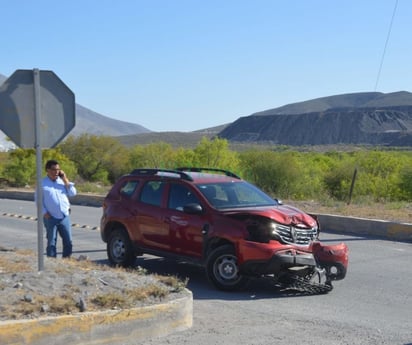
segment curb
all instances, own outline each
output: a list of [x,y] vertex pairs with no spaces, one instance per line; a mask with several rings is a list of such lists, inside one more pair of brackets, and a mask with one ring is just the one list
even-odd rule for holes
[[408,223],[399,223],[381,220],[374,220],[361,218],[340,216],[324,214],[318,214],[317,217],[321,225],[321,230],[345,234],[350,234],[370,236],[396,241],[412,241],[412,224]]
[[[79,194],[70,198],[70,203],[76,205],[96,207],[101,207],[103,203],[104,197],[99,195],[89,194]],[[21,200],[28,201],[34,201],[34,191],[26,191],[4,190],[0,190],[0,198],[7,199]]]
[[9,345],[42,345],[46,344],[85,345],[120,345],[135,344],[143,340],[156,337],[165,336],[174,332],[183,331],[192,327],[193,301],[192,293],[186,289],[187,296],[164,304],[124,310],[113,310],[101,312],[90,312],[68,315],[27,320],[6,321],[0,322],[0,344]]

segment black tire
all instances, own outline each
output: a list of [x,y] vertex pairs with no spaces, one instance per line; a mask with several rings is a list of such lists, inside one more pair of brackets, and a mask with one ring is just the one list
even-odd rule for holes
[[219,290],[228,291],[238,290],[244,287],[247,283],[249,279],[240,273],[237,262],[237,258],[233,246],[229,245],[224,245],[213,250],[207,258],[206,267],[207,276],[210,282]]
[[131,241],[125,229],[121,228],[117,228],[112,231],[109,237],[107,244],[107,253],[109,261],[114,265],[119,266],[127,267],[133,265],[136,258]]

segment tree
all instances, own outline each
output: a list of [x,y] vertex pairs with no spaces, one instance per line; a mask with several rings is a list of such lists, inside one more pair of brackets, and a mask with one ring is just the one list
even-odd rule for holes
[[111,180],[111,182],[123,173],[128,167],[128,152],[118,140],[112,137],[106,136],[98,136],[86,134],[77,137],[71,136],[59,145],[62,152],[76,164],[78,170],[78,174],[86,181],[100,181],[105,183]]
[[182,167],[191,167],[195,166],[195,160],[196,160],[194,151],[192,149],[178,148],[175,153],[175,157],[174,161],[175,165],[175,168]]
[[6,163],[8,159],[8,153],[6,152],[0,152],[0,175],[2,178],[3,174],[3,170]]
[[[36,153],[34,149],[24,149],[18,148],[9,152],[8,159],[4,167],[3,175],[14,187],[34,186],[36,183]],[[47,149],[42,151],[42,165],[41,169],[44,171],[46,160],[53,159],[57,160],[62,168],[67,172],[69,176],[75,176],[76,172],[76,169],[73,163],[63,154],[57,149]]]
[[163,142],[157,142],[145,146],[137,145],[132,148],[130,152],[130,157],[129,161],[132,168],[160,168],[169,169],[174,167],[174,152],[170,144]]
[[401,169],[400,174],[399,183],[398,185],[401,192],[400,191],[401,196],[400,199],[411,201],[412,199],[412,166],[410,165],[406,165]]
[[294,196],[299,190],[295,187],[299,184],[297,183],[302,177],[300,171],[300,164],[295,153],[290,151],[282,152],[276,152],[265,150],[253,150],[245,152],[240,155],[242,164],[246,178],[250,180],[264,190],[271,193],[287,198]]
[[236,172],[239,168],[239,160],[238,155],[236,152],[229,150],[228,143],[227,139],[214,138],[216,139],[208,139],[207,137],[203,137],[198,145],[194,150],[195,157],[194,158],[194,164],[199,167],[207,167],[220,168],[230,170]]

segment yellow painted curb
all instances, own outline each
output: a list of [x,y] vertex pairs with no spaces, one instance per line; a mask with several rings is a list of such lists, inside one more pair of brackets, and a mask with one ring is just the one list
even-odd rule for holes
[[193,303],[192,293],[186,289],[187,296],[172,301],[168,303],[125,310],[113,310],[101,312],[90,312],[54,317],[49,317],[30,320],[20,320],[0,322],[0,345],[50,345],[54,344],[75,345],[100,345],[135,344],[140,340],[147,339],[189,329],[192,325]]

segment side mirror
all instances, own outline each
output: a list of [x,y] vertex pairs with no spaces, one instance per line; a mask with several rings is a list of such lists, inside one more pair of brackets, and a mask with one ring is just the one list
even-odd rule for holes
[[196,203],[191,203],[189,204],[188,204],[183,207],[183,211],[186,213],[191,214],[200,214],[204,211],[203,210],[200,204]]
[[277,198],[273,199],[280,205],[283,205],[283,201],[279,199],[275,199]]

